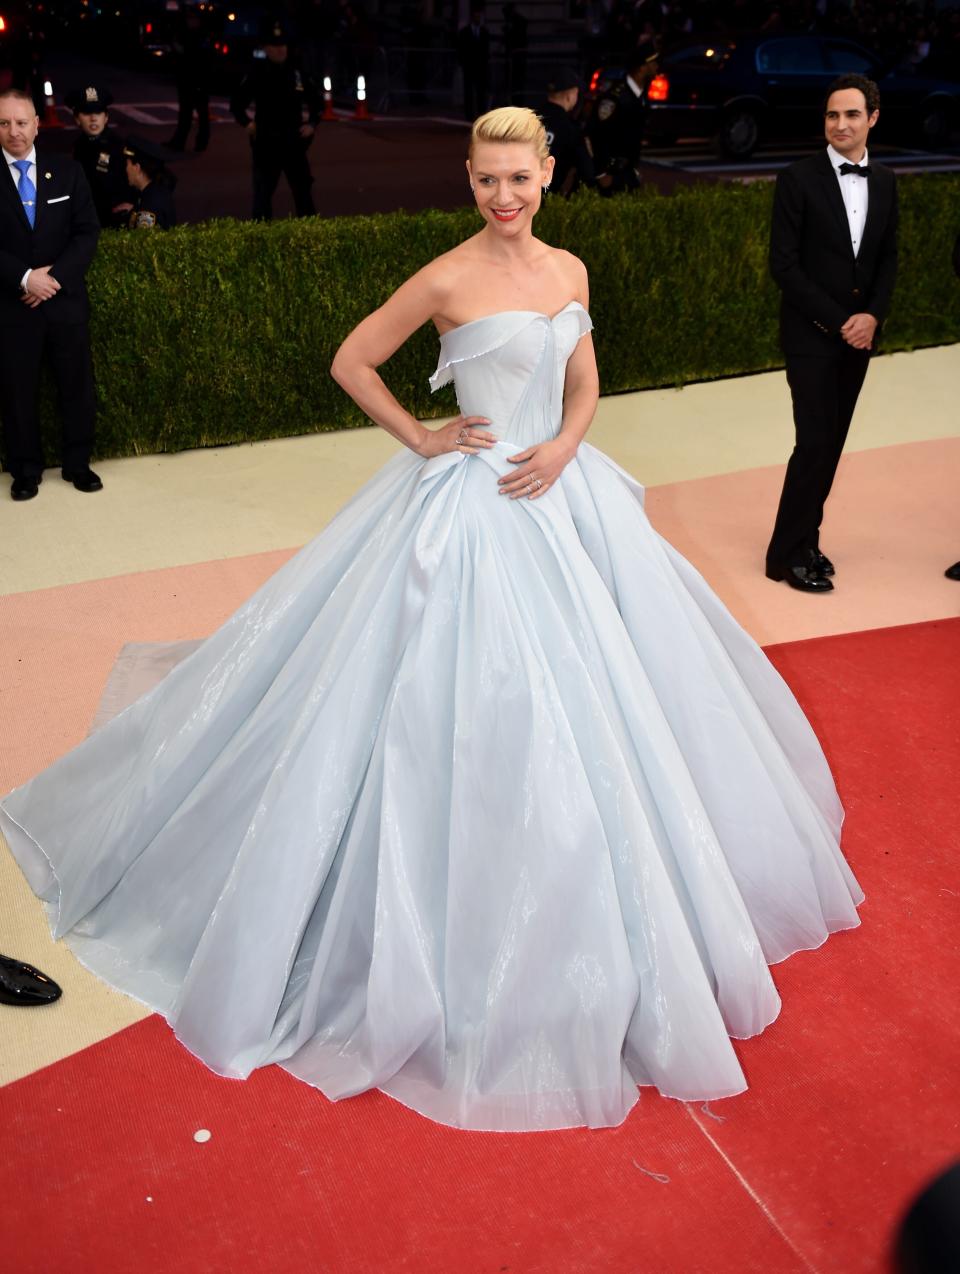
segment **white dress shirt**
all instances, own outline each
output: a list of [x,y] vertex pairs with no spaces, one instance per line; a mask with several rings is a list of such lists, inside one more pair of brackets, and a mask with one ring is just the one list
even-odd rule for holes
[[[4,157],[6,161],[9,173],[19,193],[20,170],[14,167],[14,163],[19,161],[2,147]],[[35,145],[24,158],[28,160],[30,164],[27,175],[33,184],[35,190],[38,190],[37,181],[37,170]],[[20,283],[21,289],[25,289],[32,270],[28,269],[22,277]]]
[[[830,145],[827,145],[827,152],[836,173],[847,216],[853,254],[857,256],[862,239],[867,214],[869,198],[869,179],[855,173],[839,174],[840,164],[850,162]],[[865,167],[868,163],[868,154],[865,149],[858,166]]]

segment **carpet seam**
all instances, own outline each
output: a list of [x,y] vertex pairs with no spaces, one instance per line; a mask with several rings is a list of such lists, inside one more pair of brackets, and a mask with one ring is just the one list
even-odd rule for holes
[[764,1216],[768,1222],[810,1274],[821,1274],[818,1269],[795,1243],[785,1231],[769,1208],[711,1134],[703,1125],[689,1105],[684,1103],[687,1114],[723,1161],[741,1186]]

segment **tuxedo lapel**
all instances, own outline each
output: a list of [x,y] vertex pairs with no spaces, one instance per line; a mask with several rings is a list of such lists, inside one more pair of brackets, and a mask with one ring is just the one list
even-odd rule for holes
[[853,252],[846,210],[836,174],[825,148],[818,157],[817,174],[822,190],[823,198],[832,210],[840,234],[851,256]]

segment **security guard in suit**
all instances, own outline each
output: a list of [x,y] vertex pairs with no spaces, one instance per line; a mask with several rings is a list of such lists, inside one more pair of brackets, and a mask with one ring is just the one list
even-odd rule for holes
[[[312,139],[320,112],[320,99],[314,82],[291,59],[287,29],[281,21],[272,19],[266,25],[261,36],[266,60],[255,62],[238,87],[230,103],[235,118],[250,134],[253,164],[253,220],[269,220],[272,216],[272,198],[282,173],[287,178],[298,216],[314,215],[316,211],[311,192],[313,179],[306,153]],[[256,108],[253,120],[247,112],[252,102]]]
[[645,87],[655,70],[655,59],[636,55],[623,80],[609,86],[596,101],[588,128],[588,138],[592,147],[597,183],[604,195],[637,189],[640,184],[639,168],[645,123]]
[[116,228],[124,222],[131,206],[133,196],[126,178],[123,144],[108,122],[108,110],[113,100],[110,92],[94,84],[72,91],[67,98],[67,104],[72,108],[80,133],[74,148],[74,158],[80,165],[88,181],[101,227]]

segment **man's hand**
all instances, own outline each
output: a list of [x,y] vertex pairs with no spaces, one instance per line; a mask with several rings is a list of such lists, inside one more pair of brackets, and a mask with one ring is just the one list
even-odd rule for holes
[[40,298],[31,295],[25,292],[21,297],[21,302],[28,306],[30,308],[36,308],[43,303]]
[[122,202],[113,206],[111,210],[114,213],[127,212],[132,211],[134,205],[130,202]]
[[309,139],[313,137],[315,130],[314,125],[307,123],[300,125],[299,134],[302,139]]
[[251,138],[255,140],[256,134],[256,125],[255,121],[250,121],[246,126],[246,130]]
[[844,341],[854,348],[863,350],[871,348],[878,324],[876,318],[868,313],[855,313],[845,322],[840,330]]
[[51,266],[33,268],[28,278],[25,290],[27,297],[35,298],[39,302],[49,300],[60,290],[61,286],[59,282],[48,273],[53,267]]

